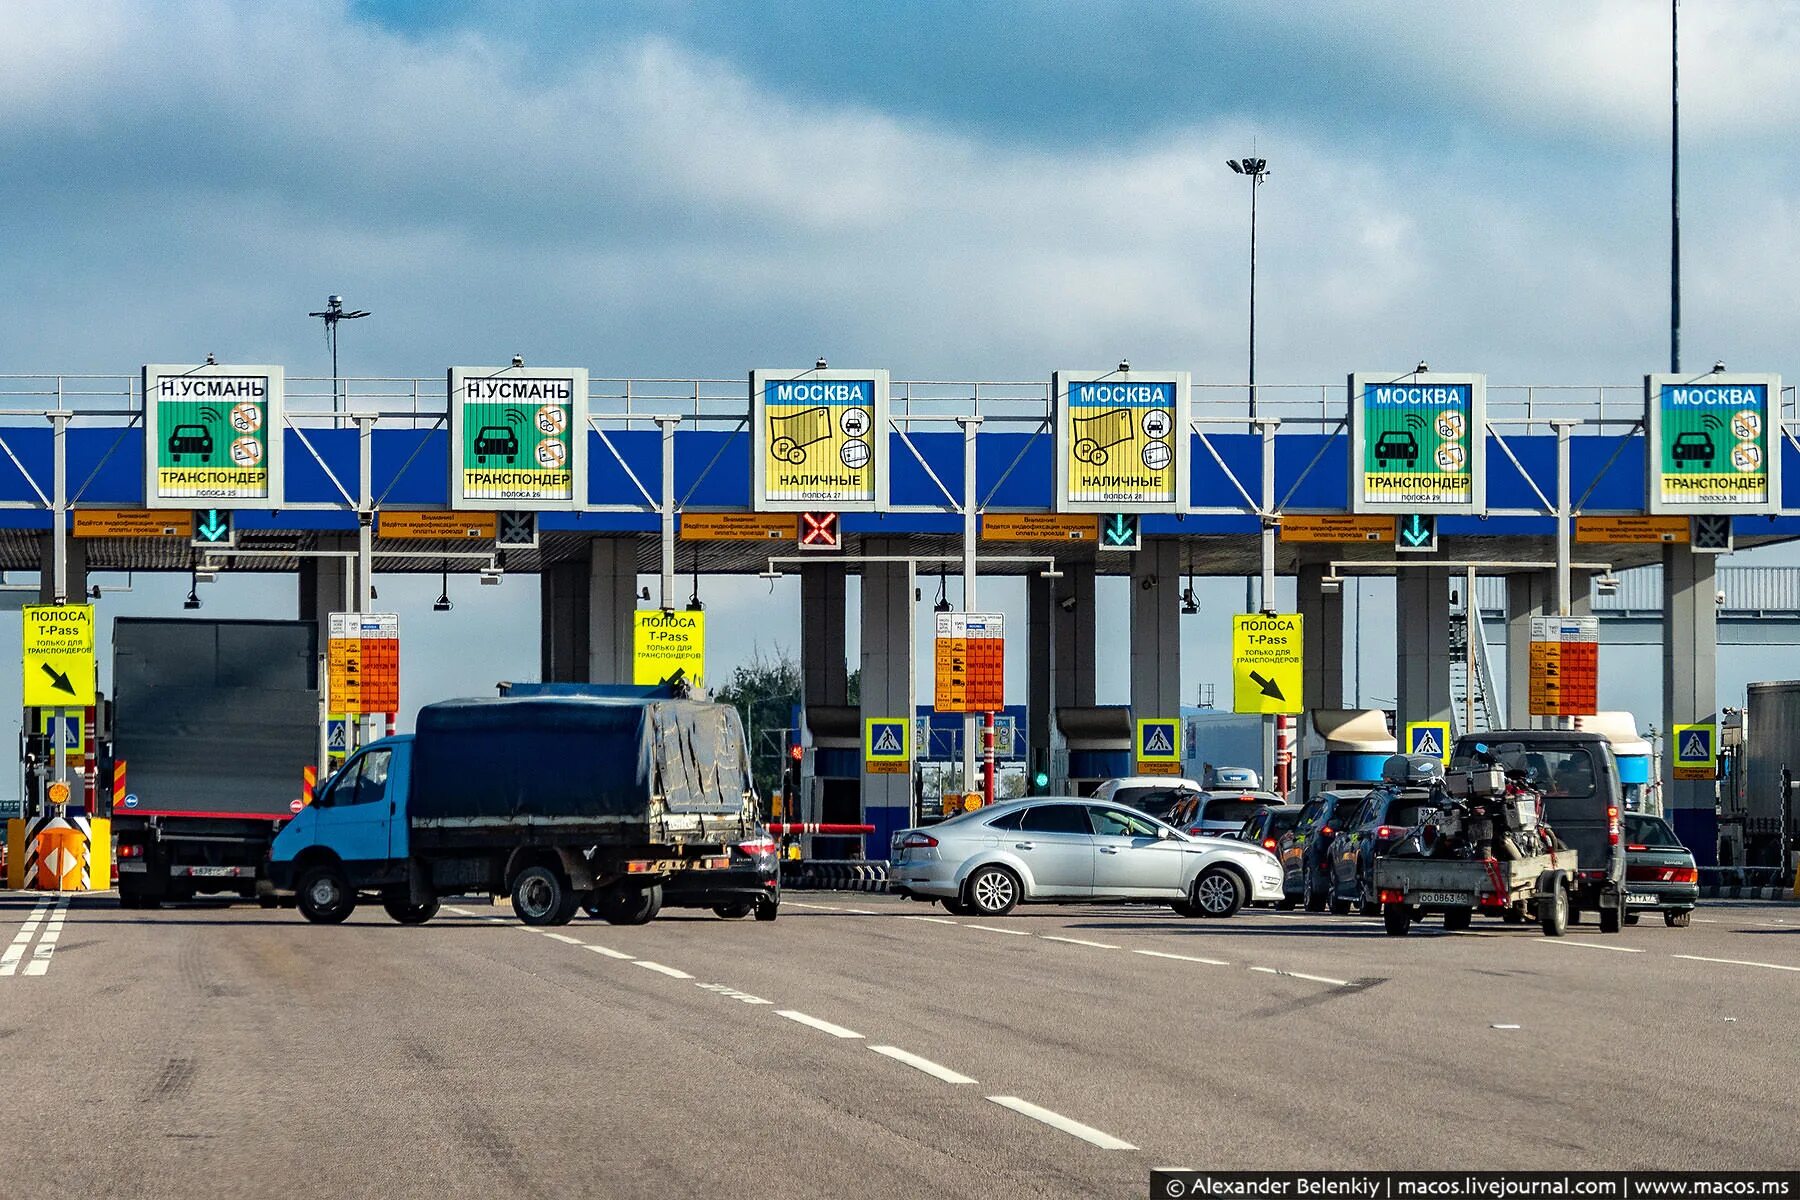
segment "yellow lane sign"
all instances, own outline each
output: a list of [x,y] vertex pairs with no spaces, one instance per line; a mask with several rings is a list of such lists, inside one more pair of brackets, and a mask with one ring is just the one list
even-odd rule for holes
[[1234,711],[1240,713],[1297,714],[1302,711],[1302,664],[1303,646],[1302,617],[1298,614],[1236,614],[1233,626]]
[[52,708],[79,708],[96,704],[94,613],[92,605],[42,605],[23,608],[23,704],[27,707]]
[[702,683],[705,661],[705,611],[640,610],[635,613],[633,683],[639,685],[654,685],[665,681],[681,670],[687,682],[698,688]]

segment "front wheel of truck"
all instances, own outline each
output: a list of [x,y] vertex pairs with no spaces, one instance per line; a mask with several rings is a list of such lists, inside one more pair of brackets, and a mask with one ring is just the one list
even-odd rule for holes
[[579,905],[579,898],[557,871],[545,866],[533,866],[520,873],[516,879],[512,891],[513,905],[521,920],[527,925],[548,926],[568,924]]
[[341,872],[334,866],[314,867],[304,874],[297,889],[297,904],[303,916],[310,922],[325,924],[341,923],[349,917],[356,907],[356,896],[349,888]]
[[436,896],[431,897],[423,904],[411,904],[409,889],[403,886],[383,894],[383,907],[392,920],[403,925],[421,925],[435,917],[440,910],[440,901]]

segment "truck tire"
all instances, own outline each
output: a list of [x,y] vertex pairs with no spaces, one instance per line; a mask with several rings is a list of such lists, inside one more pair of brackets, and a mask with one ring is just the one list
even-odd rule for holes
[[595,895],[601,918],[614,925],[642,925],[654,920],[662,905],[662,890],[659,884],[640,890],[615,887]]
[[1623,912],[1622,908],[1602,908],[1598,910],[1600,932],[1606,934],[1615,934],[1621,932]]
[[410,902],[409,888],[402,886],[384,893],[382,903],[386,912],[395,922],[405,925],[422,925],[438,914],[441,900],[435,896],[430,897],[425,904],[415,905]]
[[1461,931],[1469,929],[1472,923],[1473,910],[1465,908],[1451,908],[1444,911],[1444,928],[1449,931]]
[[1540,896],[1537,904],[1539,924],[1545,936],[1560,937],[1565,935],[1570,923],[1571,909],[1567,891],[1559,882],[1552,885],[1547,895]]
[[1190,903],[1200,916],[1211,919],[1225,919],[1233,916],[1241,909],[1246,891],[1242,882],[1234,872],[1224,867],[1215,866],[1207,869],[1195,880]]
[[731,920],[739,920],[750,915],[754,906],[751,902],[735,902],[713,906],[712,910],[719,918]]
[[1666,926],[1673,928],[1684,928],[1689,927],[1692,917],[1692,910],[1664,910],[1663,915]]
[[1389,936],[1404,936],[1409,932],[1413,919],[1412,907],[1404,903],[1387,903],[1383,909],[1384,931]]
[[324,924],[343,923],[356,908],[357,898],[336,866],[319,866],[306,871],[299,881],[297,892],[297,905],[302,915],[310,922]]
[[515,910],[523,923],[534,926],[550,926],[567,924],[578,907],[578,897],[559,872],[542,865],[528,868],[516,877],[512,891],[512,899]]
[[779,906],[777,901],[767,898],[758,900],[754,909],[754,919],[759,922],[773,921],[777,919]]

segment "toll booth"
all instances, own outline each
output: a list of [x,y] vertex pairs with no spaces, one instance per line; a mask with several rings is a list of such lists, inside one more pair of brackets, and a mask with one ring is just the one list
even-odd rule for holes
[[1621,710],[1574,717],[1575,729],[1599,733],[1607,738],[1616,758],[1621,786],[1624,811],[1662,816],[1660,779],[1653,762],[1653,748],[1638,732],[1633,714]]
[[1299,799],[1303,802],[1334,788],[1368,789],[1381,780],[1382,765],[1388,757],[1399,752],[1399,744],[1390,727],[1387,713],[1381,710],[1316,709],[1309,712],[1310,735],[1305,754]]
[[1132,774],[1133,734],[1131,712],[1129,706],[1093,706],[1089,707],[1059,707],[1056,711],[1056,723],[1065,747],[1066,760],[1061,791],[1073,795],[1089,795],[1105,780]]
[[[933,792],[927,779],[926,766],[954,764],[959,769],[963,759],[964,713],[937,713],[931,704],[920,704],[915,709],[914,742],[919,781],[915,820],[938,819],[945,815],[939,807],[939,795]],[[997,785],[1008,770],[1023,770],[1040,761],[1037,747],[1029,746],[1027,708],[1023,705],[1007,705],[995,714],[995,752]],[[976,730],[975,756],[979,765],[982,755],[982,728],[978,719]]]
[[[21,789],[17,802],[0,807],[0,826],[5,832],[5,872],[0,874],[0,885],[11,888],[43,887],[63,891],[105,890],[111,883],[111,788],[103,783],[111,779],[110,705],[102,696],[92,708],[60,710],[24,708],[20,743]],[[60,772],[55,761],[59,748],[66,766]]]
[[[862,755],[861,707],[852,706],[811,705],[800,715],[808,752],[802,761],[800,813],[795,819],[811,824],[858,824],[864,822],[861,789]],[[849,859],[866,857],[863,836],[811,835],[804,844],[806,857],[814,859]]]

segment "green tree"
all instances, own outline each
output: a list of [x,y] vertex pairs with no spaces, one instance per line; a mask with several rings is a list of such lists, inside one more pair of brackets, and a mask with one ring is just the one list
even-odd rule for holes
[[748,661],[735,667],[728,682],[714,690],[714,700],[736,706],[744,725],[751,755],[753,775],[759,795],[765,799],[779,791],[785,748],[793,739],[780,733],[791,728],[794,708],[800,701],[802,686],[800,666],[791,653],[776,644],[769,657],[757,646]]

